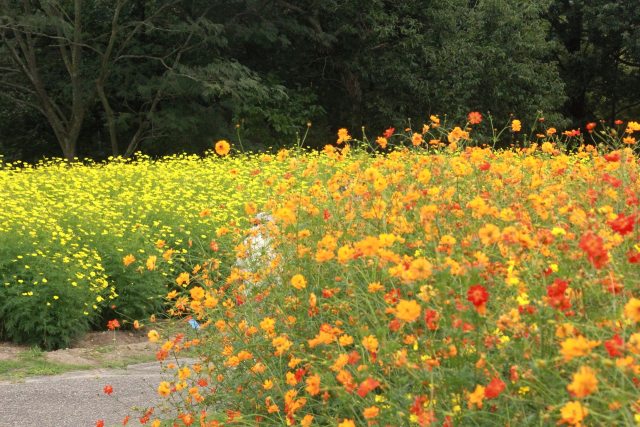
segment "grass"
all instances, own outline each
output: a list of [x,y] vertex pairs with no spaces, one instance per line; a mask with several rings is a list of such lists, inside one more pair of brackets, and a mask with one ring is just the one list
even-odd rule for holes
[[37,348],[33,348],[18,354],[17,360],[0,360],[0,380],[8,380],[13,381],[22,379],[33,376],[40,376],[55,375],[77,370],[84,370],[92,368],[92,366],[79,364],[65,364],[46,360],[44,352]]

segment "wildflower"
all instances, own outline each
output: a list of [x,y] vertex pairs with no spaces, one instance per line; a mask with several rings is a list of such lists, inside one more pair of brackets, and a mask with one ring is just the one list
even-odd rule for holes
[[481,386],[482,385],[477,385],[474,392],[468,394],[468,402],[467,404],[469,409],[473,409],[475,405],[480,410],[483,406],[483,401],[485,397],[485,387]]
[[306,280],[303,275],[299,274],[295,274],[292,278],[290,283],[295,289],[300,290],[305,288],[307,284]]
[[551,136],[557,133],[557,132],[556,128],[552,127],[546,130],[546,134],[547,136]]
[[636,298],[631,298],[627,303],[624,308],[624,316],[628,319],[636,323],[640,321],[640,299]]
[[414,300],[400,300],[396,307],[395,317],[401,320],[407,322],[413,322],[419,318],[421,312],[421,308],[419,304]]
[[619,357],[623,355],[622,351],[624,348],[624,342],[622,338],[616,333],[611,339],[604,342],[604,345],[610,357]]
[[505,389],[506,385],[499,377],[494,377],[491,381],[486,387],[484,391],[484,397],[488,399],[492,399],[498,397],[502,392]]
[[169,382],[163,381],[159,384],[159,385],[157,390],[159,395],[166,397],[171,393],[171,386]]
[[95,426],[98,427],[104,427],[105,425],[104,420],[101,419],[97,421],[96,422]]
[[423,135],[419,133],[413,133],[412,138],[412,145],[414,146],[418,146],[422,144],[424,140],[423,137]]
[[356,427],[356,425],[354,421],[350,419],[343,419],[343,421],[338,424],[338,427]]
[[597,123],[593,122],[588,122],[585,127],[588,132],[591,134],[597,125]]
[[459,139],[469,139],[469,133],[465,131],[464,131],[459,127],[454,127],[454,128],[448,135],[448,140],[451,144],[455,144],[461,140]]
[[362,345],[371,353],[375,353],[377,352],[379,343],[375,336],[371,335],[367,336],[362,339]]
[[479,313],[483,313],[485,309],[485,305],[489,298],[489,294],[485,287],[481,285],[474,285],[469,288],[467,294],[467,300],[472,303]]
[[387,146],[388,142],[387,138],[383,137],[379,137],[376,139],[376,143],[383,149],[385,149]]
[[176,283],[181,286],[184,286],[189,284],[190,280],[190,276],[188,272],[181,272],[176,279]]
[[150,342],[154,343],[158,341],[160,338],[159,333],[155,330],[150,330],[147,335]]
[[467,119],[470,124],[475,125],[481,123],[483,118],[481,113],[473,111],[475,112],[469,112]]
[[155,270],[156,266],[157,256],[155,256],[153,255],[148,258],[146,262],[146,266],[147,270],[151,271]]
[[582,398],[597,391],[598,389],[598,381],[595,374],[595,371],[591,368],[587,366],[582,366],[573,376],[573,382],[567,386],[568,391],[575,397]]
[[205,296],[205,292],[203,288],[198,286],[196,286],[190,290],[190,295],[192,300],[196,300],[197,301],[202,300]]
[[602,238],[590,231],[587,231],[580,240],[579,246],[587,255],[588,259],[596,269],[599,269],[608,263],[609,259],[608,253],[604,246],[604,242]]
[[379,416],[380,410],[379,408],[375,406],[370,406],[372,407],[368,407],[363,410],[363,415],[365,419],[370,420],[375,418]]
[[386,129],[383,134],[383,137],[388,139],[389,138],[394,135],[395,129],[396,128],[391,127],[387,129]]
[[113,387],[110,385],[105,385],[103,389],[103,392],[108,395],[111,395],[113,392]]
[[347,128],[342,128],[338,130],[338,135],[337,144],[341,144],[348,141],[352,139],[348,132]]
[[615,219],[607,222],[608,225],[615,231],[621,235],[625,235],[631,233],[634,229],[634,225],[636,221],[636,215],[632,214],[632,215],[627,216],[620,212]]
[[430,118],[431,124],[432,122],[432,127],[436,128],[437,127],[440,125],[440,118],[436,115],[431,115]]
[[511,130],[514,132],[520,132],[521,130],[521,122],[520,120],[514,119],[511,124]]
[[597,341],[588,340],[583,336],[581,335],[575,338],[568,338],[561,343],[561,348],[560,352],[563,356],[565,361],[569,361],[576,357],[586,356],[593,348],[597,347],[601,343]]
[[360,397],[364,398],[368,393],[374,390],[380,386],[380,382],[372,378],[368,378],[360,384],[358,388],[357,393]]
[[125,267],[130,265],[131,264],[136,261],[136,257],[131,254],[129,254],[124,257],[123,258],[123,263]]
[[576,402],[572,401],[564,405],[561,409],[561,419],[559,424],[566,424],[574,426],[581,426],[584,419],[588,414],[587,408],[583,406],[580,402]]
[[108,321],[107,326],[108,329],[112,331],[113,331],[121,326],[118,320],[117,319],[113,319],[113,320]]
[[226,156],[230,151],[230,144],[225,140],[219,140],[215,145],[215,150],[218,155],[222,156]]
[[305,380],[306,384],[305,390],[312,396],[314,396],[320,393],[320,376],[316,374],[310,376]]

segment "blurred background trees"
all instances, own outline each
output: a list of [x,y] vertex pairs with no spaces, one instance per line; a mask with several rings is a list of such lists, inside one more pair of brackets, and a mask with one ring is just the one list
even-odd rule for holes
[[503,124],[514,114],[524,120],[533,120],[541,112],[556,124],[576,127],[597,119],[637,118],[640,112],[640,12],[632,0],[535,0],[524,2],[513,0],[409,0],[401,2],[381,0],[0,0],[0,152],[8,159],[35,160],[44,156],[105,158],[112,155],[129,155],[138,150],[154,155],[182,152],[203,152],[218,138],[233,138],[239,123],[245,143],[252,148],[289,144],[312,122],[309,144],[321,146],[334,139],[336,128],[348,126],[356,137],[362,125],[371,137],[390,126],[420,125],[432,114],[447,114],[451,120],[461,120],[472,109],[490,114]]

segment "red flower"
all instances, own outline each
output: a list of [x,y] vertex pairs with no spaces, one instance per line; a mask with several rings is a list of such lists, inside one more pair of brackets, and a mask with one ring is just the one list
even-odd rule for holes
[[599,269],[608,263],[608,253],[604,246],[604,242],[602,238],[590,231],[589,231],[580,239],[579,246],[587,255],[588,259],[596,269]]
[[629,250],[626,255],[628,262],[634,264],[640,263],[640,251]]
[[624,123],[622,120],[618,119],[614,121],[614,124],[619,126],[620,125]]
[[104,420],[101,419],[96,422],[96,427],[104,427],[105,423],[104,424]]
[[114,320],[110,320],[107,324],[107,328],[112,331],[120,327],[120,324],[117,319],[112,319]]
[[112,394],[113,392],[113,387],[110,385],[105,385],[103,389],[104,393],[108,395]]
[[612,187],[617,188],[622,184],[622,181],[617,178],[605,173],[602,177],[603,181],[611,185]]
[[488,300],[489,294],[484,286],[480,285],[474,285],[469,288],[467,295],[467,300],[471,302],[476,308],[481,306],[485,304]]
[[427,309],[425,312],[424,318],[428,329],[433,331],[438,329],[439,313],[436,311],[431,309]]
[[491,164],[486,161],[479,165],[479,170],[483,171],[487,171],[491,168]]
[[555,279],[553,283],[547,286],[547,293],[548,301],[549,305],[557,309],[565,312],[571,308],[570,300],[566,297],[565,293],[568,287],[568,282],[560,279]]
[[608,221],[608,225],[615,231],[622,235],[630,234],[633,231],[636,220],[636,216],[632,214],[633,215],[626,216],[622,213],[619,213],[615,220]]
[[611,339],[604,342],[604,345],[610,357],[618,357],[623,355],[622,351],[624,347],[624,342],[621,337],[616,333]]
[[502,392],[505,389],[506,385],[500,378],[494,377],[485,389],[484,394],[486,399],[492,399],[498,397]]
[[477,112],[473,111],[475,112],[470,112],[468,115],[468,122],[473,125],[481,123],[483,118],[481,114],[482,113]]
[[606,160],[609,162],[616,162],[620,161],[621,155],[620,157],[620,152],[616,151],[609,153],[604,155],[605,160]]
[[390,127],[384,131],[383,136],[388,139],[389,138],[394,135],[395,129],[396,128]]
[[594,122],[591,122],[586,124],[586,128],[589,133],[592,133],[595,128],[598,125]]
[[130,416],[128,415],[123,419],[122,424],[124,426],[126,426],[128,423],[130,419]]
[[357,393],[359,396],[364,398],[368,393],[374,390],[378,387],[380,386],[380,382],[372,378],[367,378],[366,380],[362,382],[358,388]]

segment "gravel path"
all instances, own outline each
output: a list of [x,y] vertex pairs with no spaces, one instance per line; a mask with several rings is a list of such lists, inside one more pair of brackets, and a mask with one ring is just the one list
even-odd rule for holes
[[[73,372],[52,376],[28,378],[21,382],[0,382],[0,427],[95,427],[97,419],[103,419],[106,426],[122,426],[122,420],[127,414],[131,414],[130,426],[139,426],[138,417],[147,407],[161,404],[162,400],[156,392],[157,386],[164,376],[157,362],[129,365],[126,369],[100,369]],[[103,393],[103,387],[108,384],[113,387],[113,394],[109,397]],[[132,411],[132,407],[138,407],[139,411]]]

